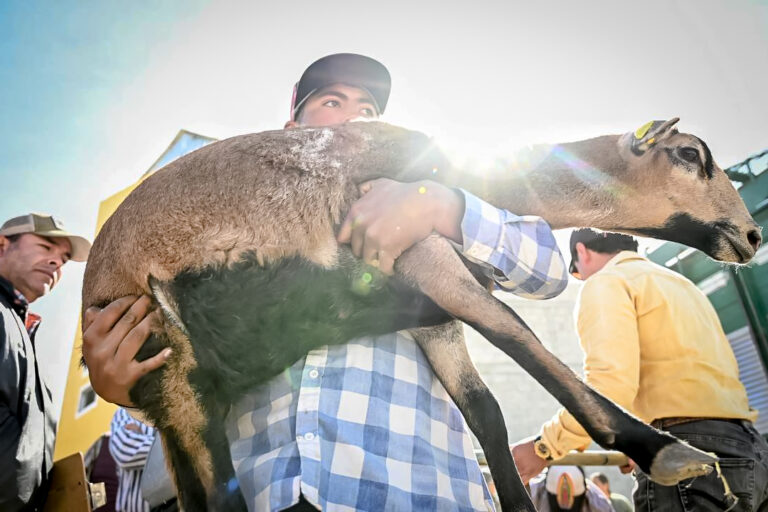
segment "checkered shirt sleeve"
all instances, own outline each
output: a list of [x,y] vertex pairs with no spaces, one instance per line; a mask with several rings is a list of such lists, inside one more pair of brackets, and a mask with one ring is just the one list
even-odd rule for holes
[[474,454],[473,446],[461,414],[433,373],[423,353],[408,334],[401,332],[373,338],[362,338],[348,343],[315,350],[268,384],[257,389],[233,406],[227,418],[227,432],[237,479],[250,511],[279,510],[297,502],[301,491],[307,500],[327,511],[378,510],[400,511],[419,510],[462,511],[493,510],[492,502]]
[[465,199],[465,213],[461,225],[463,236],[461,251],[468,259],[483,266],[502,289],[526,298],[545,299],[559,295],[567,286],[566,266],[548,222],[537,216],[519,216],[494,207],[462,189]]

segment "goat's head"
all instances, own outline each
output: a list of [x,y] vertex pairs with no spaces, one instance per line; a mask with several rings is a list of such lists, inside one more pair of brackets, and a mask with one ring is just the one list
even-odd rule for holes
[[754,222],[743,201],[723,170],[715,163],[707,145],[696,136],[679,132],[674,127],[679,118],[666,121],[656,121],[646,124],[635,132],[619,137],[619,152],[626,165],[627,180],[622,180],[627,186],[626,193],[638,195],[636,199],[628,201],[627,205],[633,209],[633,215],[627,216],[638,224],[617,226],[617,230],[679,242],[701,250],[716,260],[735,263],[746,263],[753,257],[761,242],[761,228]]

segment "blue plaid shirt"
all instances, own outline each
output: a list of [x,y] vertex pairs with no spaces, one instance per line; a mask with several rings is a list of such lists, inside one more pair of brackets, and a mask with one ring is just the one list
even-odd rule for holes
[[[227,435],[238,482],[250,511],[279,511],[298,502],[300,493],[311,503],[327,511],[382,510],[400,511],[417,510],[461,511],[493,510],[492,501],[474,454],[473,445],[462,416],[431,369],[426,357],[407,332],[400,332],[378,337],[368,337],[314,350],[269,383],[254,390],[233,406],[227,418]],[[502,288],[528,298],[550,298],[563,291],[567,280],[565,265],[548,224],[538,217],[520,217],[495,208],[464,191],[466,208],[462,226],[464,237],[462,251],[469,258],[485,266]]]

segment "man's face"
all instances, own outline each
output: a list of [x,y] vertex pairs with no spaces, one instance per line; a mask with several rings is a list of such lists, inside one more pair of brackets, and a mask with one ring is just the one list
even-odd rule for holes
[[57,284],[61,277],[61,267],[71,258],[71,245],[68,239],[59,237],[53,238],[43,237],[28,233],[20,236],[14,243],[7,238],[0,235],[0,275],[6,279],[31,302],[46,294]]
[[311,95],[305,102],[301,109],[299,117],[296,122],[289,122],[285,127],[296,126],[307,126],[311,127],[335,125],[358,119],[375,119],[379,117],[373,100],[369,93],[363,89],[345,84],[335,84],[319,90]]

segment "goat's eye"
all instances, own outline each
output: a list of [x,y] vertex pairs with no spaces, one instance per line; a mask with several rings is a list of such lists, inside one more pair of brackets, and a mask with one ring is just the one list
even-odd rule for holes
[[678,153],[682,159],[690,163],[697,163],[699,160],[699,155],[698,151],[694,148],[688,147],[684,147],[679,149]]

